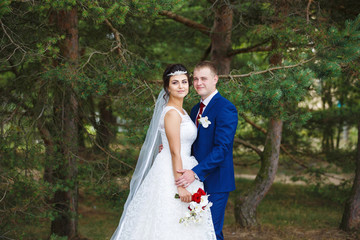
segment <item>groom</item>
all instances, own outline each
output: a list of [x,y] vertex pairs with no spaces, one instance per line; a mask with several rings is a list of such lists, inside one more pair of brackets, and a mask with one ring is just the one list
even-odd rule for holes
[[224,239],[222,231],[226,206],[229,196],[229,192],[235,190],[235,186],[233,162],[233,143],[238,121],[238,115],[235,106],[229,101],[220,95],[216,89],[216,85],[218,81],[217,71],[215,65],[207,60],[196,65],[193,74],[193,84],[196,91],[201,98],[200,102],[191,109],[191,118],[198,127],[198,133],[197,138],[193,144],[192,149],[193,153],[199,164],[192,169],[182,169],[178,171],[183,174],[176,182],[176,186],[187,186],[196,179],[204,182],[205,190],[209,195],[209,199],[213,204],[211,211],[217,239]]

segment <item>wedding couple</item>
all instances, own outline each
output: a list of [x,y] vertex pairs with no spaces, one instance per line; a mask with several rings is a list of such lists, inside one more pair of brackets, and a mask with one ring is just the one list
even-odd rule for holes
[[[224,220],[225,208],[228,200],[229,192],[235,189],[233,162],[233,142],[238,122],[237,111],[234,105],[218,93],[216,86],[218,79],[216,68],[211,62],[205,61],[196,65],[193,74],[193,85],[202,101],[193,107],[189,116],[183,108],[183,100],[188,93],[191,84],[188,70],[181,64],[174,64],[167,67],[163,75],[164,88],[159,95],[145,141],[141,149],[137,165],[130,184],[130,192],[119,224],[111,240],[141,240],[159,240],[188,239],[194,240],[223,239],[222,229]],[[213,204],[210,209],[205,208],[203,218],[200,223],[191,223],[187,225],[178,222],[189,212],[189,203],[192,199],[192,194],[196,192],[201,187],[209,196],[209,201]],[[163,150],[158,154],[158,148],[162,144]],[[179,195],[180,199],[174,198],[175,194]]]

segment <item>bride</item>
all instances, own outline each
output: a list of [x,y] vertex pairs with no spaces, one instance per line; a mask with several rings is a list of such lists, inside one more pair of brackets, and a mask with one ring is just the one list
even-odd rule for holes
[[[178,222],[189,212],[188,206],[192,195],[200,188],[204,189],[203,183],[196,180],[186,188],[178,187],[174,184],[175,180],[180,177],[177,169],[192,169],[197,163],[196,159],[191,155],[191,147],[197,136],[197,128],[183,108],[183,100],[189,91],[190,83],[189,75],[186,68],[181,64],[168,65],[163,74],[164,89],[160,92],[146,138],[141,150],[135,171],[130,184],[130,192],[119,224],[111,240],[145,240],[194,239],[201,240],[216,239],[210,211],[206,209],[201,223],[191,223],[187,225]],[[161,143],[164,149],[158,154],[158,147]],[[180,196],[180,200],[174,197],[176,193]]]

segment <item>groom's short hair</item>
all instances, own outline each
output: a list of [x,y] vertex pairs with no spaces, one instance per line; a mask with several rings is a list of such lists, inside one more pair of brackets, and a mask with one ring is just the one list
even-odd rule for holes
[[216,65],[212,62],[210,61],[201,61],[203,62],[199,62],[198,65],[197,63],[194,69],[195,72],[195,69],[199,69],[207,67],[216,75],[218,74],[217,71]]

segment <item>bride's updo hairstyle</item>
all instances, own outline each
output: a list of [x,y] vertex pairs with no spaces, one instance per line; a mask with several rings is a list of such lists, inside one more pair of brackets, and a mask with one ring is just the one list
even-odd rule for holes
[[170,77],[176,75],[182,75],[182,74],[186,75],[188,79],[189,87],[191,86],[191,80],[188,71],[184,65],[180,64],[170,64],[172,65],[168,65],[163,74],[163,86],[164,90],[166,93],[164,96],[164,98],[168,97],[169,95],[168,89],[170,80]]

